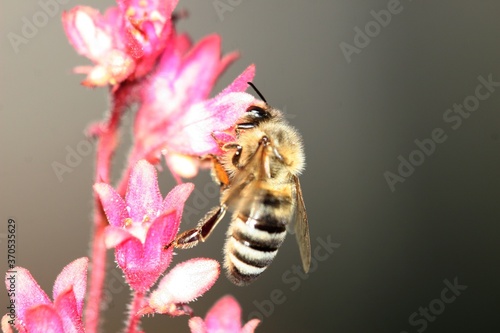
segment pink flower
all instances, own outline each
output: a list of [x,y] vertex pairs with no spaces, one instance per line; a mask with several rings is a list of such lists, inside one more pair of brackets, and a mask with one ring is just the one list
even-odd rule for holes
[[125,18],[125,24],[128,32],[133,36],[134,42],[130,44],[128,50],[138,59],[134,77],[139,78],[149,73],[155,65],[158,57],[168,47],[167,40],[173,29],[172,15],[173,11],[177,5],[178,0],[117,0],[118,4]]
[[157,176],[155,168],[146,161],[141,160],[134,167],[130,176],[125,200],[109,185],[105,183],[98,183],[94,185],[94,189],[99,197],[110,224],[106,230],[106,244],[108,248],[115,247],[115,255],[117,263],[124,272],[127,281],[133,289],[139,292],[146,292],[170,264],[172,256],[172,248],[164,251],[164,246],[172,242],[177,234],[185,202],[195,186],[189,183],[176,186],[163,201],[157,182]]
[[167,46],[166,41],[172,29],[171,14],[177,3],[177,0],[118,0],[118,7],[113,7],[107,10],[103,17],[97,10],[90,7],[80,6],[74,8],[68,12],[64,12],[62,18],[64,28],[70,42],[78,53],[87,57],[94,62],[95,66],[76,67],[75,72],[87,74],[87,78],[82,83],[88,86],[116,85],[129,78],[139,78],[150,72],[156,62],[158,57]]
[[[177,179],[181,176],[188,178],[196,175],[199,165],[198,156],[220,152],[218,144],[213,138],[215,133],[228,130],[255,100],[250,94],[246,94],[247,82],[253,80],[255,69],[252,64],[227,88],[214,98],[208,99],[214,85],[222,73],[239,55],[235,52],[222,56],[220,36],[209,35],[193,46],[188,36],[176,34],[172,19],[172,13],[178,0],[117,0],[119,6],[108,9],[104,15],[91,7],[79,6],[63,14],[63,24],[68,38],[77,51],[94,62],[94,66],[77,67],[76,72],[88,74],[83,84],[89,86],[111,85],[115,107],[110,119],[120,118],[126,104],[137,102],[140,106],[136,116],[134,127],[135,143],[128,161],[131,166],[143,158],[156,165],[163,154],[169,167]],[[121,86],[127,86],[126,93],[119,96],[115,94]],[[110,148],[116,141],[112,137],[109,141]],[[132,83],[128,85],[119,85],[123,82]],[[93,129],[103,127],[94,125]]]
[[[11,285],[15,283],[15,296],[10,300],[15,300],[16,326],[19,332],[55,332],[59,333],[72,332],[84,332],[82,320],[82,310],[85,296],[86,286],[88,258],[84,257],[74,261],[63,268],[62,272],[57,276],[53,289],[53,296],[54,302],[52,302],[44,291],[40,287],[28,270],[20,267],[15,268],[16,274],[7,273],[5,279],[7,290],[11,289]],[[4,329],[5,319],[5,315],[2,321],[2,329]]]
[[242,327],[241,324],[241,309],[237,301],[232,296],[228,295],[217,301],[207,314],[204,321],[201,317],[194,317],[189,320],[189,326],[192,333],[253,333],[260,322],[260,319],[253,319],[248,322]]
[[139,311],[139,315],[149,314],[153,313],[168,314],[172,316],[177,316],[185,314],[191,314],[192,310],[184,304],[191,302],[201,296],[213,286],[220,273],[220,267],[217,261],[212,259],[200,258],[195,258],[176,265],[160,282],[156,290],[152,292],[148,300],[148,304]]
[[188,37],[172,35],[171,47],[162,55],[156,71],[142,89],[142,103],[135,120],[134,131],[136,141],[131,161],[143,158],[153,162],[158,161],[162,153],[166,155],[168,165],[174,173],[186,177],[193,177],[197,172],[197,159],[186,158],[186,156],[202,156],[207,154],[220,152],[217,142],[213,139],[212,134],[230,129],[255,100],[253,96],[244,92],[248,86],[247,82],[253,80],[255,69],[254,65],[249,66],[235,81],[214,98],[207,99],[217,79],[225,68],[236,58],[236,54],[229,54],[221,59],[220,37],[213,35],[206,37],[191,49]]

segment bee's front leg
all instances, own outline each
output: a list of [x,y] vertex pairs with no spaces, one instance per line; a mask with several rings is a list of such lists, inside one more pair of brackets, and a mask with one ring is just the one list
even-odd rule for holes
[[182,233],[172,242],[164,247],[164,249],[168,249],[172,246],[176,248],[186,249],[191,248],[197,245],[200,241],[204,242],[209,236],[216,226],[224,216],[228,208],[224,205],[219,206],[215,207],[208,213],[203,217],[195,228],[188,230]]
[[235,167],[239,169],[242,167],[240,163],[240,159],[242,154],[243,147],[237,143],[228,143],[223,146],[224,151],[235,150],[234,154],[232,158],[232,163]]

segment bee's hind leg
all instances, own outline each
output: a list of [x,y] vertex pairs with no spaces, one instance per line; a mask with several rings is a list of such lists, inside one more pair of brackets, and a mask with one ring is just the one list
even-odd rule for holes
[[172,246],[176,248],[186,249],[191,248],[197,245],[200,241],[204,242],[209,236],[216,226],[224,216],[228,208],[224,205],[219,206],[215,207],[208,213],[203,217],[195,228],[188,230],[182,233],[171,243],[165,246],[164,249],[168,249]]

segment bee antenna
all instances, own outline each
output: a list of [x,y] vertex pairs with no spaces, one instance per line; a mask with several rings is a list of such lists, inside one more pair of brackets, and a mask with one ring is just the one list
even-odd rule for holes
[[252,82],[247,82],[254,90],[263,101],[267,104],[267,102],[263,95],[262,94],[256,87]]

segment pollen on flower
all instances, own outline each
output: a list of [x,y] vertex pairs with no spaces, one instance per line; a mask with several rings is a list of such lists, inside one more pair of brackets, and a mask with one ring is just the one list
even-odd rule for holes
[[159,11],[155,10],[152,13],[151,11],[150,17],[151,21],[157,21],[161,22],[165,21],[165,18],[161,15]]
[[84,85],[89,86],[103,86],[107,84],[114,85],[126,79],[133,71],[135,67],[133,59],[122,51],[116,50],[112,50],[105,55],[100,65],[93,67],[79,67],[77,72],[83,73],[87,72],[88,76],[83,82]]
[[109,55],[109,59],[108,61],[114,76],[118,76],[122,74],[123,73],[127,73],[128,76],[129,67],[133,65],[133,61],[130,56],[129,56],[123,52],[118,50],[112,50]]
[[136,12],[136,11],[133,7],[129,7],[126,11],[125,15],[130,18],[130,17],[135,16]]
[[109,73],[105,67],[101,66],[94,66],[88,74],[87,78],[82,82],[83,85],[92,87],[93,86],[101,86],[105,85],[111,81],[109,74]]
[[178,175],[185,178],[191,178],[197,175],[200,162],[198,158],[195,158],[191,156],[173,153],[169,155],[165,155],[167,159],[167,162],[171,170]]
[[125,229],[126,228],[127,228],[131,226],[132,226],[133,222],[134,221],[130,218],[126,218],[124,222]]

